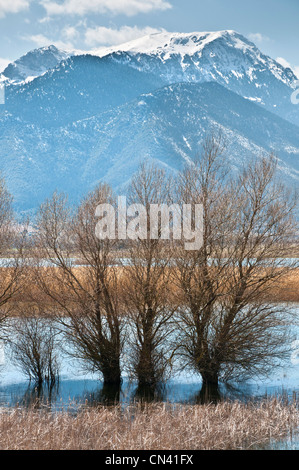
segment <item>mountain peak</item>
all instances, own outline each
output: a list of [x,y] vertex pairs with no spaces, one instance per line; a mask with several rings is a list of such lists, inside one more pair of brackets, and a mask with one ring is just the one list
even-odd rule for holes
[[51,45],[35,49],[27,53],[23,56],[15,61],[9,64],[2,73],[2,79],[6,79],[11,83],[17,84],[18,83],[31,81],[35,78],[44,74],[49,70],[54,68],[63,60],[67,59],[73,53],[58,49],[55,45]]
[[[299,152],[299,109],[290,102],[295,78],[292,72],[265,55],[251,42],[235,31],[227,30],[215,32],[175,33],[160,32],[105,51],[100,58],[85,54],[65,60],[68,53],[51,46],[32,51],[11,65],[5,71],[12,84],[24,80],[19,86],[7,86],[4,112],[0,118],[1,145],[0,152],[0,171],[9,175],[8,186],[20,208],[27,210],[35,207],[55,189],[67,192],[74,201],[100,181],[106,181],[116,188],[128,181],[142,158],[156,159],[164,166],[175,169],[196,156],[203,136],[211,128],[220,128],[231,145],[228,155],[236,168],[247,158],[273,151],[279,159],[279,165],[291,185],[299,178],[298,156]],[[40,78],[28,83],[29,77],[40,76],[45,69],[49,71]]]
[[134,54],[151,54],[163,56],[175,54],[178,55],[193,55],[202,51],[207,45],[216,41],[221,41],[235,47],[244,49],[249,48],[254,49],[255,45],[239,33],[233,30],[222,30],[224,31],[182,33],[162,31],[162,32],[150,34],[135,40],[116,46],[99,49],[91,53],[102,57],[112,53],[121,52],[126,52]]
[[[271,80],[278,81],[285,86],[293,88],[297,78],[294,73],[260,51],[256,45],[241,34],[233,30],[222,30],[224,31],[180,33],[164,31],[148,35],[138,39],[113,47],[100,49],[91,53],[100,57],[111,57],[113,60],[129,64],[136,69],[159,74],[167,82],[188,81],[215,81],[236,91],[242,95],[262,104],[269,100],[267,96],[267,82]],[[240,82],[253,84],[250,90],[244,94],[244,87],[240,87]]]

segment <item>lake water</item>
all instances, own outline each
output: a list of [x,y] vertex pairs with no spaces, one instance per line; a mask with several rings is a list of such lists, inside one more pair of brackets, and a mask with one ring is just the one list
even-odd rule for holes
[[[104,390],[101,382],[97,376],[86,371],[81,363],[66,355],[61,358],[61,370],[59,383],[50,390],[45,387],[41,390],[30,384],[24,375],[11,361],[8,346],[0,341],[0,407],[33,406],[46,407],[55,411],[66,410],[74,413],[82,406],[94,406],[100,403],[110,405],[118,402],[123,406],[137,399],[136,394],[137,384],[129,381],[124,375],[121,390]],[[295,340],[292,345],[292,352],[279,369],[273,370],[269,377],[263,380],[259,379],[252,379],[245,383],[229,387],[222,385],[220,388],[221,396],[228,399],[245,401],[263,398],[267,396],[286,396],[290,399],[299,399],[299,329]],[[199,376],[183,373],[177,373],[163,388],[155,398],[172,403],[185,403],[194,404],[200,402],[201,381]],[[288,449],[299,448],[299,441],[286,441],[271,444],[271,448]],[[296,306],[296,311],[299,310],[299,306]]]

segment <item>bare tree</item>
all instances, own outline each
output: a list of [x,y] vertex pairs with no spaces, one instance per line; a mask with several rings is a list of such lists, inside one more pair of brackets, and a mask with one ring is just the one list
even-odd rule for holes
[[150,216],[151,205],[168,204],[170,196],[170,182],[167,178],[164,171],[148,163],[144,163],[133,178],[129,192],[129,201],[134,210],[130,215],[138,218],[129,222],[135,226],[130,228],[129,260],[123,269],[124,273],[124,299],[132,330],[131,343],[131,358],[130,363],[133,374],[138,380],[140,390],[145,387],[154,390],[163,379],[170,363],[170,352],[167,346],[167,340],[171,332],[171,319],[174,312],[170,284],[171,243],[161,238],[161,226],[157,228],[157,235],[155,239],[151,237]]
[[37,252],[39,257],[50,260],[54,268],[44,268],[40,266],[36,271],[39,286],[52,302],[52,311],[54,306],[58,313],[57,317],[69,341],[73,344],[75,355],[84,361],[94,371],[98,372],[103,375],[105,385],[120,385],[121,379],[120,359],[123,345],[122,334],[123,326],[120,301],[118,293],[119,277],[115,263],[115,258],[117,254],[114,250],[116,241],[107,239],[101,241],[96,234],[96,227],[97,219],[95,215],[96,209],[99,204],[115,204],[111,189],[105,185],[100,185],[85,198],[75,212],[71,213],[66,198],[62,195],[54,194],[51,200],[47,200],[41,207],[37,221]]
[[177,347],[184,364],[201,375],[204,385],[218,386],[219,379],[226,380],[266,373],[286,355],[289,348],[287,331],[288,309],[268,300],[270,290],[282,280],[296,266],[285,258],[297,235],[297,227],[294,217],[296,199],[275,179],[276,163],[274,157],[262,157],[250,162],[238,176],[227,175],[221,138],[212,135],[204,142],[202,158],[183,172],[179,178],[178,193],[183,203],[202,204],[204,213],[203,234],[203,244],[201,250],[186,252],[182,246],[177,249],[176,258],[175,282],[180,296]]
[[42,311],[34,305],[27,306],[23,307],[19,306],[18,316],[10,320],[11,334],[9,342],[13,360],[17,366],[26,374],[30,381],[33,380],[39,387],[45,382],[48,386],[52,387],[58,379],[59,373],[59,368],[57,351],[58,345],[58,331],[54,324],[53,319],[44,316]]
[[12,204],[13,200],[7,189],[4,179],[0,178],[0,326],[3,326],[5,321],[9,315],[10,311],[14,308],[13,304],[17,296],[21,293],[25,283],[24,271],[25,267],[25,247],[28,222],[23,225],[18,224],[14,216]]

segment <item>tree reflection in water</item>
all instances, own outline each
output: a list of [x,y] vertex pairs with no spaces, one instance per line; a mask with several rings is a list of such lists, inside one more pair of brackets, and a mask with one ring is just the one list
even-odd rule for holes
[[89,393],[85,398],[85,405],[95,407],[99,405],[110,406],[115,406],[119,404],[120,400],[121,389],[121,385],[113,384],[103,384],[102,388],[93,392]]
[[203,383],[200,392],[196,395],[194,400],[196,404],[211,404],[209,403],[215,404],[219,403],[222,399],[222,398],[219,387],[217,384],[213,384]]
[[41,409],[41,408],[50,410],[53,403],[57,401],[59,394],[59,383],[57,382],[53,384],[41,384],[29,385],[27,389],[20,402],[21,405],[28,408]]
[[162,383],[155,386],[137,386],[137,387],[133,395],[133,400],[141,403],[162,402],[166,400],[166,394],[167,394],[165,385],[166,384]]

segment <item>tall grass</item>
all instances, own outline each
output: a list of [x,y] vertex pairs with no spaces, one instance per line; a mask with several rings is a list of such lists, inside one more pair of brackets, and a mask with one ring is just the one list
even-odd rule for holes
[[295,403],[287,404],[277,399],[273,399],[256,404],[252,403],[225,402],[214,405],[188,405],[174,406],[167,404],[136,405],[123,411],[120,407],[91,409],[85,409],[75,415],[65,412],[57,414],[45,411],[17,409],[13,410],[0,410],[0,449],[37,450],[60,450],[64,449],[87,450],[201,450],[217,449],[222,450],[235,449],[249,449],[266,444],[270,441],[288,437],[299,429],[299,409]]

